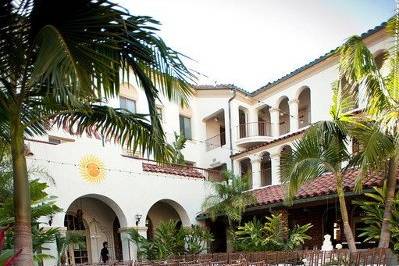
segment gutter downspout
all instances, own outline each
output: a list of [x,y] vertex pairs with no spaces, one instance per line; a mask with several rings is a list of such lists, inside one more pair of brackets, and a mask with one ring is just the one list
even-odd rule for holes
[[233,90],[232,88],[233,94],[233,95],[228,101],[228,107],[229,125],[229,137],[230,153],[231,169],[231,170],[234,175],[234,169],[233,160],[231,157],[233,155],[233,151],[232,134],[232,130],[231,113],[231,103],[234,98],[235,100],[236,94],[236,90]]

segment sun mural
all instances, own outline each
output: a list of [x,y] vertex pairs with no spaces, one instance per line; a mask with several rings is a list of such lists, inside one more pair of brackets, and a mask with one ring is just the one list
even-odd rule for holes
[[93,155],[85,155],[80,161],[80,173],[84,180],[91,183],[97,183],[102,181],[105,177],[104,165],[102,161],[97,157]]

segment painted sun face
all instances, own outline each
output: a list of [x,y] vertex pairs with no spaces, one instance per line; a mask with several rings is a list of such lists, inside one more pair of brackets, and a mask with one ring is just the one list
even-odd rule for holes
[[102,181],[105,177],[104,166],[103,162],[97,157],[93,155],[86,155],[81,159],[79,167],[80,167],[80,172],[83,179],[90,183],[98,183]]

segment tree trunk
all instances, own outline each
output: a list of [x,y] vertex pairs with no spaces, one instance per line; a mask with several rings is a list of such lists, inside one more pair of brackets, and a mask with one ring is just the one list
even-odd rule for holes
[[384,215],[383,220],[381,226],[380,238],[378,248],[388,248],[390,243],[390,238],[391,234],[390,229],[390,222],[392,218],[392,211],[395,194],[396,186],[397,182],[396,177],[398,163],[397,158],[394,156],[390,158],[388,165],[387,180],[387,189],[385,197],[385,204]]
[[345,198],[344,187],[343,176],[341,173],[337,173],[339,174],[336,174],[337,186],[337,192],[340,206],[340,210],[341,216],[343,223],[345,237],[348,244],[348,245],[350,252],[355,252],[356,250],[355,240],[353,234],[351,227],[350,228],[348,213]]
[[23,128],[19,120],[19,115],[15,115],[16,118],[11,122],[11,148],[14,178],[14,198],[15,220],[15,231],[14,248],[15,252],[22,250],[21,254],[19,255],[15,264],[17,266],[29,266],[33,265],[32,239],[31,228],[31,205],[29,183],[28,178],[26,161],[24,153],[24,135]]

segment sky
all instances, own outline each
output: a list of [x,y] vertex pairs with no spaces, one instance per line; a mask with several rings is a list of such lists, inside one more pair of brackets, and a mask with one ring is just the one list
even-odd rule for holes
[[268,83],[273,81],[319,57],[343,43],[349,36],[362,33],[382,23],[394,14],[395,0],[114,0],[127,9],[131,14],[151,16],[161,22],[159,35],[164,39],[167,45],[191,58],[184,62],[191,68],[199,72],[198,84],[233,84],[248,91],[253,91]]

